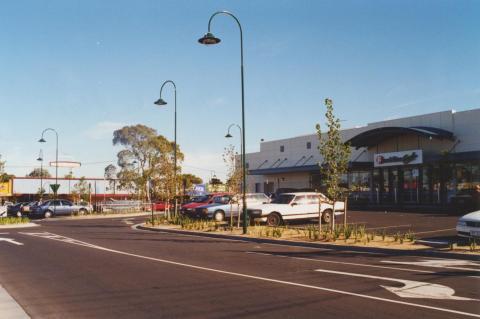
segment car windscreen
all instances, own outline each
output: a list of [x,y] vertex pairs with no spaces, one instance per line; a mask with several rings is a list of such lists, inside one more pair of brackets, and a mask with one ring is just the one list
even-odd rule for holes
[[295,196],[296,195],[286,194],[281,194],[270,203],[281,204],[289,204]]
[[202,196],[198,197],[192,199],[192,202],[205,202],[209,200],[209,196],[207,194],[206,196]]

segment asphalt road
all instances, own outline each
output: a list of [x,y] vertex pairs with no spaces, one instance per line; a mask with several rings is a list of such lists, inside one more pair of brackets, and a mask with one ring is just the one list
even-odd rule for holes
[[140,220],[120,219],[94,220],[57,220],[41,221],[41,227],[10,230],[0,230],[0,238],[8,238],[22,245],[0,239],[0,283],[32,318],[337,318],[480,318],[480,262],[383,254],[295,247],[134,230],[130,225]]

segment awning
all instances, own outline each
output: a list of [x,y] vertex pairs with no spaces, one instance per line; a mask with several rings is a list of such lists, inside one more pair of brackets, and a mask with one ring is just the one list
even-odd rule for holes
[[413,127],[383,127],[370,130],[361,133],[346,141],[346,143],[350,143],[350,145],[357,148],[374,146],[386,140],[402,135],[409,134],[413,134],[433,139],[448,139],[453,140],[454,136],[452,132],[438,128],[419,126]]

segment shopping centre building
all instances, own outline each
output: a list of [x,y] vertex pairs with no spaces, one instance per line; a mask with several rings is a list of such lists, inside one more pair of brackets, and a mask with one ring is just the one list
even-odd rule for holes
[[[349,206],[382,209],[432,209],[437,210],[450,209],[467,210],[480,209],[480,109],[459,112],[447,111],[372,123],[362,127],[342,130],[342,139],[350,144],[352,150],[349,165],[349,172],[342,178],[343,186],[350,188]],[[323,187],[319,167],[322,160],[318,150],[319,143],[316,133],[292,138],[261,142],[259,152],[246,154],[248,173],[248,191],[268,193],[287,188],[303,189],[308,188],[322,191]]]

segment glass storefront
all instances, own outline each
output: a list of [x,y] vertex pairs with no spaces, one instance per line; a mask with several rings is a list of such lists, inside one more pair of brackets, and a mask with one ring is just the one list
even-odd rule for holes
[[350,200],[353,205],[393,205],[410,206],[429,205],[437,206],[442,205],[467,208],[480,208],[480,161],[472,161],[456,163],[428,163],[423,165],[376,168],[370,171],[350,171],[348,177],[350,192]]

